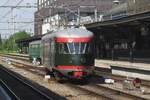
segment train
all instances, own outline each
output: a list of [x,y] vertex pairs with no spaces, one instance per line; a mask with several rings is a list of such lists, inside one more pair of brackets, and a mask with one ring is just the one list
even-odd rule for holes
[[30,56],[29,57],[30,61],[33,61],[34,59],[41,64],[41,40],[37,40],[37,41],[30,42],[29,45],[29,49],[28,53]]
[[[45,68],[47,72],[51,73],[51,71],[57,80],[61,80],[65,78],[69,79],[73,79],[84,80],[88,79],[88,77],[92,75],[94,71],[94,57],[93,37],[94,37],[93,33],[85,29],[75,28],[68,28],[66,29],[50,33],[48,33],[42,37],[41,42],[37,42],[34,41],[30,43],[29,50],[33,52],[32,53],[30,52],[29,55],[32,58],[36,57],[41,59],[41,62]],[[37,54],[36,52],[37,56],[34,55],[35,53],[33,50],[33,47],[37,47],[37,48],[34,48],[35,50],[38,49],[37,51],[41,50]],[[33,44],[37,45],[37,43],[39,44],[40,50],[37,46],[33,46]]]

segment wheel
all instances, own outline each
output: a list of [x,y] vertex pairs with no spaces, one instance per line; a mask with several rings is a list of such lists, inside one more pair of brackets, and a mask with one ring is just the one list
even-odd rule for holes
[[30,63],[32,63],[33,59],[31,56],[29,59]]
[[36,63],[37,61],[37,65],[41,65],[41,59],[39,58],[37,58]]
[[57,82],[61,83],[65,83],[65,79],[61,74],[61,73],[55,71],[54,73],[53,71],[54,75],[54,76]]
[[89,78],[84,78],[81,80],[79,80],[80,84],[83,85],[90,83],[89,82]]

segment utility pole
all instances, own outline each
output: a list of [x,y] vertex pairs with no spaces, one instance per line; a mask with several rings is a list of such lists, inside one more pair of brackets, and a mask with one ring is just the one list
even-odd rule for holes
[[[15,32],[15,28],[14,17],[13,8],[11,8],[11,17],[12,27],[13,29],[12,34],[16,33]],[[12,35],[13,40],[12,47],[13,45],[12,49],[14,52],[14,46],[15,40],[13,36]]]
[[95,18],[95,22],[99,21],[96,19],[98,19],[97,16],[97,8],[96,6],[94,12]]
[[12,34],[16,33],[15,32],[16,27],[15,22],[15,18],[17,15],[15,17],[14,12],[14,10],[13,12],[14,8],[11,8],[11,17],[12,29],[13,29]]
[[96,19],[98,19],[97,16],[98,18],[97,11],[98,13],[97,8],[97,2],[98,4],[97,0],[95,2],[95,8],[94,12],[95,18],[95,22],[99,21]]
[[[13,8],[11,8],[11,18],[12,26],[14,29],[14,19]],[[14,32],[15,31],[12,31],[12,35]]]
[[80,27],[80,7],[78,7],[78,24]]
[[[11,8],[11,20],[13,28],[14,28],[14,19],[13,16],[14,18],[13,8]],[[13,34],[14,31],[10,32]]]
[[[10,5],[10,6],[0,6],[0,8],[10,8],[11,10],[8,12],[8,13],[5,14],[8,15],[10,11],[10,14],[11,14],[11,21],[10,22],[12,23],[12,28],[13,30],[11,31],[12,34],[15,33],[16,30],[16,26],[15,23],[17,23],[17,22],[15,22],[15,17],[17,17],[14,15],[14,9],[16,9],[16,8],[37,8],[37,6],[34,6],[34,5],[29,5],[29,4],[21,6],[18,5],[20,2],[22,2],[21,0],[16,6],[12,6]],[[26,23],[26,22],[22,22],[22,23]],[[6,17],[4,16],[4,17]],[[20,22],[21,23],[21,22]],[[27,23],[28,23],[28,22]]]

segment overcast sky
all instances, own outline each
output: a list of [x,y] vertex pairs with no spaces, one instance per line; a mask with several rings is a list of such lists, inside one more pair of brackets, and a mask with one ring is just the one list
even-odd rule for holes
[[[34,29],[33,27],[34,23],[26,24],[28,23],[24,24],[26,23],[14,23],[16,24],[14,25],[11,23],[1,23],[4,22],[12,22],[12,15],[11,8],[4,8],[0,7],[0,34],[1,34],[3,38],[10,36],[12,34],[13,34],[14,31],[12,30],[2,30],[5,29],[13,29],[15,25],[15,27],[16,29],[16,32],[20,30],[17,30],[17,29],[24,30],[28,31],[29,32],[31,31],[33,34]],[[34,21],[34,12],[38,9],[32,8],[14,8],[13,11],[13,16],[15,16],[14,19],[15,17],[14,21],[17,22],[29,22]],[[21,1],[22,1],[19,5],[19,6],[23,6],[27,4],[28,3],[32,4],[30,5],[36,5],[34,4],[38,1],[36,0],[0,0],[0,6],[15,6]]]

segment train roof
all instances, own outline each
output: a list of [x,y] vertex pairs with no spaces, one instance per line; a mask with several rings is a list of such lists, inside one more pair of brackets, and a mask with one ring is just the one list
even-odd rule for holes
[[35,40],[37,41],[33,41],[29,43],[30,45],[33,44],[40,44],[41,42],[41,40]]
[[67,38],[76,38],[89,37],[93,37],[93,33],[85,29],[79,28],[67,28],[69,29],[59,30],[59,31],[48,34],[42,37],[42,39],[45,39],[54,37],[58,38],[56,37]]

